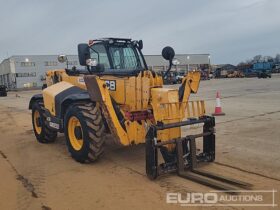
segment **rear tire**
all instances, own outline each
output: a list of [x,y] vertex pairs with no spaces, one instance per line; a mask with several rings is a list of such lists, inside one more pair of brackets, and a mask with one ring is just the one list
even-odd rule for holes
[[104,126],[101,113],[98,107],[97,107],[92,103],[87,103],[83,104],[75,104],[69,107],[66,113],[64,123],[64,131],[66,139],[67,146],[69,151],[74,159],[79,162],[93,162],[97,160],[103,153],[104,149]]
[[50,129],[47,125],[47,117],[43,109],[42,110],[43,104],[43,102],[41,101],[35,101],[32,106],[32,118],[33,130],[37,140],[41,143],[49,143],[54,142],[57,136],[57,132]]

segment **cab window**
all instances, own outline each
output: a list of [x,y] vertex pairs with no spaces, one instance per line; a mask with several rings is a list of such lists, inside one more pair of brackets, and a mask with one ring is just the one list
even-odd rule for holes
[[99,44],[94,44],[90,49],[90,53],[91,59],[96,59],[100,64],[104,64],[105,69],[110,69],[110,64],[106,50],[104,46],[105,45]]
[[132,70],[137,70],[142,69],[142,66],[139,57],[136,50],[133,48],[129,46],[116,46],[113,45],[109,46],[109,52],[112,58],[113,69]]

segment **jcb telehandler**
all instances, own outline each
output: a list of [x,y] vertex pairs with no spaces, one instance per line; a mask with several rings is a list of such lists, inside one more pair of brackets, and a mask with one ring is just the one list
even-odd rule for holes
[[[198,164],[204,162],[212,162],[215,158],[215,117],[205,115],[205,106],[204,101],[189,101],[190,94],[197,92],[200,80],[200,71],[191,71],[185,76],[179,89],[164,88],[162,77],[148,68],[141,50],[143,46],[142,40],[134,41],[130,39],[110,38],[101,39],[90,40],[88,44],[78,44],[78,52],[80,65],[86,67],[82,69],[73,68],[47,71],[46,76],[47,87],[38,95],[34,95],[30,101],[29,107],[32,111],[32,119],[35,136],[40,143],[52,143],[57,136],[57,132],[64,133],[69,151],[74,159],[80,162],[93,162],[100,157],[104,149],[104,133],[111,133],[116,143],[126,146],[136,144],[145,143],[146,151],[146,173],[149,178],[153,179],[162,174],[176,171],[181,176],[220,189],[234,189],[223,181],[232,185],[247,186],[247,184],[239,181],[208,173],[198,168]],[[203,124],[203,132],[195,135],[182,136],[180,127],[195,124]],[[165,47],[162,51],[163,58],[169,61],[169,72],[174,62],[174,50],[170,47]],[[203,151],[197,154],[196,141],[201,136],[203,140]],[[162,154],[163,163],[159,164],[158,151]],[[67,61],[66,56],[59,56],[59,62]]]

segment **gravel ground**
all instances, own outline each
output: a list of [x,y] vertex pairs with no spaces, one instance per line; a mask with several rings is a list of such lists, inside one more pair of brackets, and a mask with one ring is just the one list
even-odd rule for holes
[[[108,137],[105,154],[101,160],[94,164],[80,164],[74,161],[70,156],[65,145],[64,136],[60,135],[56,143],[44,145],[37,143],[32,130],[31,113],[27,108],[30,97],[39,91],[8,92],[8,97],[0,98],[0,167],[1,174],[0,185],[0,209],[132,209],[176,209],[180,207],[176,204],[166,204],[166,192],[208,192],[213,189],[178,177],[174,174],[162,177],[152,182],[146,178],[145,173],[144,147],[141,145],[123,148],[110,144],[110,137]],[[253,190],[278,190],[275,196],[275,201],[279,206],[273,209],[279,208],[280,170],[280,75],[274,75],[271,79],[246,78],[240,79],[226,79],[202,81],[198,94],[192,96],[191,99],[205,99],[208,113],[210,114],[214,111],[215,103],[215,94],[218,89],[221,93],[222,107],[226,115],[216,118],[217,142],[217,162],[207,166],[207,170],[249,182],[254,185]],[[255,207],[226,207],[228,209],[255,209]],[[210,209],[225,209],[225,207],[212,207]],[[199,209],[204,209],[207,207],[192,207]],[[258,207],[258,209],[268,209],[268,207]],[[270,194],[264,197],[270,199]],[[184,133],[189,132],[184,128]]]

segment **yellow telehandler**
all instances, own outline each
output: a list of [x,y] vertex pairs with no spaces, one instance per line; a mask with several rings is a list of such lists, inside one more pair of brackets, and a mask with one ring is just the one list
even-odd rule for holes
[[[234,189],[235,185],[242,187],[248,187],[247,183],[206,172],[199,168],[200,163],[211,162],[215,160],[215,117],[205,115],[205,105],[203,100],[189,101],[190,94],[197,92],[200,80],[200,71],[191,71],[182,79],[182,83],[179,89],[163,88],[163,76],[159,76],[156,72],[149,70],[142,53],[143,44],[142,40],[136,41],[130,39],[116,38],[104,38],[102,39],[91,40],[86,44],[78,44],[79,63],[84,69],[71,68],[51,70],[46,73],[46,80],[47,86],[43,89],[42,94],[35,95],[31,98],[29,107],[32,111],[32,119],[35,136],[40,143],[49,143],[54,141],[58,132],[64,133],[69,151],[74,159],[80,162],[92,162],[96,160],[102,155],[104,148],[104,134],[109,133],[113,136],[116,143],[124,146],[145,143],[146,167],[146,174],[151,180],[162,174],[177,171],[179,176],[219,189]],[[182,136],[180,127],[195,124],[203,124],[203,131],[195,135]],[[170,47],[165,47],[162,51],[162,55],[169,63],[169,68],[166,74],[170,71],[172,65],[177,63],[174,57],[176,52]],[[197,138],[202,138],[203,144],[202,152],[197,153],[196,142]],[[57,58],[61,62],[67,62],[67,57],[62,55]],[[158,151],[163,156],[159,160]]]

